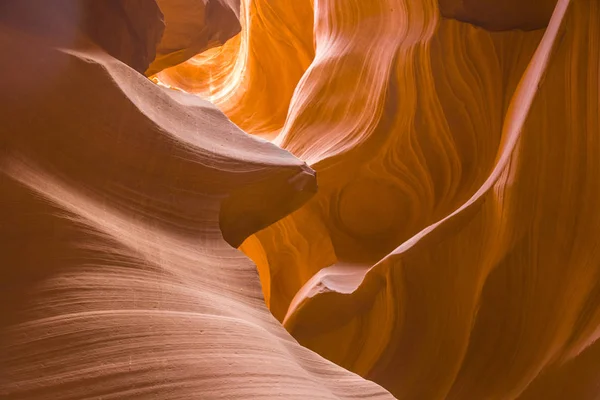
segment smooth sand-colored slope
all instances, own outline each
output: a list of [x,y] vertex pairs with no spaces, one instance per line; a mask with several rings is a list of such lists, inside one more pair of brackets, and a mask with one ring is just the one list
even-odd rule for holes
[[[0,278],[0,399],[25,399],[393,399],[391,395],[377,385],[347,371],[298,344],[265,307],[255,265],[236,247],[248,236],[298,208],[316,191],[315,172],[289,153],[268,142],[248,136],[228,120],[221,111],[199,97],[159,87],[141,74],[154,59],[163,26],[159,10],[153,1],[138,2],[134,13],[119,12],[136,2],[88,2],[17,0],[0,4],[0,76]],[[102,14],[91,8],[119,6]],[[105,37],[102,27],[112,27]]]
[[211,99],[231,120],[250,133],[265,137],[307,162],[317,173],[319,192],[296,212],[248,238],[241,247],[258,265],[265,298],[270,310],[301,343],[331,360],[384,386],[398,399],[597,399],[600,395],[600,300],[598,296],[600,213],[597,209],[600,193],[600,3],[594,0],[525,1],[381,0],[362,1],[319,0],[274,6],[267,0],[247,0],[241,2],[242,32],[224,45],[156,75],[155,82]]

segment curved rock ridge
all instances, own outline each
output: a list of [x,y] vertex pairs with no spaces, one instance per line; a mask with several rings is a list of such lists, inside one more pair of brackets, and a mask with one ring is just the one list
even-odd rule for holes
[[[10,13],[0,13],[1,90],[0,163],[0,398],[7,399],[157,398],[164,399],[393,399],[388,392],[299,345],[266,309],[254,264],[233,246],[302,205],[316,190],[314,171],[289,153],[268,142],[245,134],[227,119],[221,111],[199,97],[158,87],[140,73],[140,59],[125,50],[115,55],[78,19],[57,9],[56,19],[49,13],[46,26],[31,2],[16,1]],[[110,43],[126,44],[131,31],[111,31]],[[155,34],[148,24],[145,36],[134,35],[139,44],[154,42]],[[98,14],[94,26],[110,26]]]
[[[595,208],[600,194],[597,135],[600,130],[600,3],[590,0],[516,1],[388,0],[358,1],[322,0],[305,3],[310,16],[254,1],[242,2],[242,33],[220,48],[213,49],[154,77],[156,82],[211,99],[232,121],[252,134],[266,137],[306,162],[317,172],[319,192],[300,209],[247,239],[240,248],[256,262],[268,307],[300,343],[342,366],[382,385],[399,399],[597,399],[600,379],[600,299],[598,295],[600,214]],[[311,31],[298,31],[299,17],[312,22]],[[260,68],[250,67],[252,59],[260,63]],[[294,61],[294,76],[287,66]]]

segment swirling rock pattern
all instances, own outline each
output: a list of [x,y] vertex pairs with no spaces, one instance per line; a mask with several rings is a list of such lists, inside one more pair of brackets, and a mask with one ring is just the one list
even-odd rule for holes
[[[124,15],[115,11],[94,15],[92,28],[74,16],[91,14],[95,7],[117,6],[123,11],[130,2],[55,2],[14,0],[1,3],[0,24],[1,73],[0,142],[0,395],[1,399],[195,399],[309,399],[394,398],[381,387],[347,371],[298,344],[269,313],[263,300],[255,265],[233,246],[297,208],[316,191],[314,171],[289,153],[268,142],[246,135],[210,103],[195,96],[158,87],[141,74],[152,61],[157,39],[154,28],[163,29],[159,10],[153,1],[138,2],[137,13]],[[133,54],[127,52],[130,41],[136,41]],[[115,28],[105,38],[103,27]],[[133,34],[133,26],[146,28]]]
[[509,1],[395,0],[350,1],[328,0],[293,2],[307,12],[290,13],[291,6],[273,6],[266,0],[242,1],[242,33],[223,45],[153,77],[158,83],[209,98],[245,131],[268,138],[306,162],[317,171],[319,191],[310,201],[286,218],[248,238],[240,248],[257,263],[266,301],[271,311],[302,344],[343,366],[381,384],[399,399],[596,399],[600,394],[600,348],[597,341],[600,324],[598,237],[600,216],[595,206],[599,199],[600,3],[590,0]]

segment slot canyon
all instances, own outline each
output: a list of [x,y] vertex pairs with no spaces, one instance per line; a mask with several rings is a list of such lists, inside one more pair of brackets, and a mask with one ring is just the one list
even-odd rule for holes
[[0,400],[207,399],[600,400],[600,0],[0,0]]

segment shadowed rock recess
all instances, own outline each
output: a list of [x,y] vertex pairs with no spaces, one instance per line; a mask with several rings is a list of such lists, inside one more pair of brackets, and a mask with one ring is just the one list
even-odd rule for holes
[[0,310],[0,399],[241,399],[594,400],[600,398],[600,36],[599,0],[0,0]]

